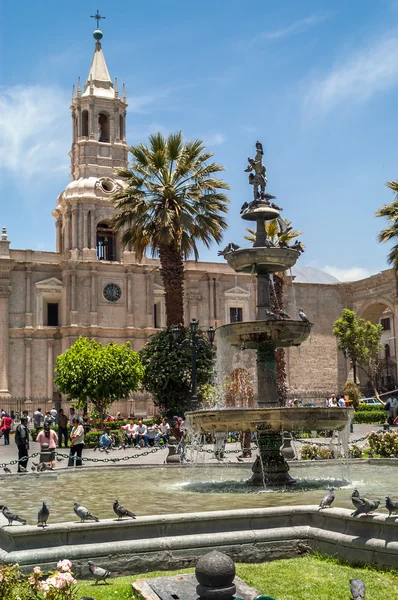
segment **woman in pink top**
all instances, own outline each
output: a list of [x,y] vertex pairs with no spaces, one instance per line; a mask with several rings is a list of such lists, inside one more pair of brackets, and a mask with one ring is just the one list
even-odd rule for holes
[[55,431],[50,428],[50,423],[44,423],[44,430],[40,431],[36,439],[37,442],[41,445],[45,443],[48,444],[49,449],[51,450],[51,454],[50,458],[51,462],[51,466],[54,470],[55,466],[55,450],[57,446],[58,442],[58,437]]

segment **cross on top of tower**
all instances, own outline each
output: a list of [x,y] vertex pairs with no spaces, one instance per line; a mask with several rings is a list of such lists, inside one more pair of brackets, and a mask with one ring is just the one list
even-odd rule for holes
[[91,15],[90,18],[92,18],[96,19],[97,23],[97,29],[99,29],[100,20],[103,19],[107,18],[106,17],[101,16],[98,10],[98,8],[96,14],[97,15]]

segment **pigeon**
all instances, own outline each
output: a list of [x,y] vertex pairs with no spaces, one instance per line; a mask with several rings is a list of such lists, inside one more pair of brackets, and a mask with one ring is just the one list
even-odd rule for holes
[[32,465],[31,468],[31,470],[32,472],[36,472],[36,467]]
[[277,236],[280,237],[288,233],[292,230],[292,226],[288,226],[290,227],[286,227],[286,229],[282,230],[278,232],[277,231]]
[[355,578],[357,579],[350,579],[350,587],[352,598],[352,600],[364,600],[365,598],[365,592],[366,590],[364,582],[360,579]]
[[324,496],[319,506],[319,510],[322,509],[331,507],[331,506],[335,499],[334,490],[334,488],[330,488],[329,492]]
[[74,505],[74,511],[77,516],[81,519],[81,522],[85,522],[87,520],[93,520],[99,523],[99,519],[95,516],[87,509],[79,504],[79,503],[75,502]]
[[279,310],[279,316],[285,319],[291,319],[290,315],[284,311],[283,310]]
[[37,471],[42,472],[46,470],[47,468],[46,464],[42,462],[41,464],[40,462],[37,468]]
[[38,514],[38,521],[37,525],[40,526],[40,524],[41,524],[43,528],[47,526],[47,521],[49,517],[49,511],[45,502],[43,502],[42,507],[39,511]]
[[285,242],[281,240],[279,240],[279,244],[278,244],[280,248],[290,248],[288,244]]
[[95,446],[93,449],[94,453],[98,448],[98,446]]
[[392,513],[398,514],[398,501],[392,501],[390,497],[388,496],[385,497],[386,503],[385,507],[389,511],[389,515],[390,517]]
[[276,317],[275,313],[270,310],[266,309],[264,311],[267,316],[272,318],[276,318]]
[[36,467],[37,468],[38,467],[40,463],[36,463],[32,461],[32,465]]
[[113,509],[115,513],[118,517],[118,520],[120,520],[124,517],[130,517],[135,520],[136,516],[136,515],[132,513],[125,508],[119,504],[118,500],[115,500],[113,505]]
[[243,202],[245,203],[241,206],[240,213],[241,214],[248,208],[249,204],[247,202]]
[[302,321],[308,323],[310,322],[308,318],[304,312],[302,308],[300,308],[299,311],[299,316]]
[[97,565],[91,561],[88,561],[89,569],[92,574],[96,580],[95,586],[99,581],[103,580],[106,585],[106,578],[110,577],[110,572],[107,570]]
[[57,456],[56,458],[57,462],[61,462],[65,459],[62,457],[61,457]]
[[222,250],[218,251],[218,256],[224,256],[224,258],[226,254],[237,250],[241,247],[234,243],[228,243],[226,247]]
[[11,471],[8,467],[4,467],[3,469],[5,473],[11,473]]
[[[356,509],[351,516],[355,517],[361,514],[367,514],[377,510],[381,502],[377,500],[372,500],[365,498],[359,498],[353,497],[352,501]],[[356,504],[361,501],[363,503]]]
[[276,204],[275,203],[271,203],[270,205],[273,209],[278,211],[282,211],[283,209]]
[[23,519],[16,515],[11,511],[9,510],[7,506],[4,505],[2,509],[2,513],[4,517],[8,520],[8,525],[11,526],[13,521],[15,521],[21,523],[22,525],[26,525],[26,520]]
[[295,243],[290,247],[293,249],[299,252],[300,254],[304,252],[304,248],[300,241],[295,241]]

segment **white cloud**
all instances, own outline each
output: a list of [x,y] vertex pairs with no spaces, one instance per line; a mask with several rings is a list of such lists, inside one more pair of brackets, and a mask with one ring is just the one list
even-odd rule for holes
[[367,269],[360,267],[355,267],[341,268],[333,266],[326,265],[322,270],[337,278],[340,282],[346,282],[355,281],[369,277],[372,274]]
[[52,173],[56,171],[67,171],[69,150],[71,135],[70,118],[68,118],[68,99],[59,89],[43,86],[16,86],[6,89],[0,89],[0,130],[2,134],[0,138],[0,164],[2,169],[11,173],[20,181],[26,180],[39,173]]
[[274,30],[261,32],[252,38],[251,42],[254,43],[275,41],[289,37],[298,33],[302,33],[327,19],[331,15],[324,13],[326,14],[315,14],[305,18],[297,20],[297,21],[286,27]]
[[199,138],[204,140],[205,144],[209,146],[215,146],[223,144],[227,139],[225,135],[221,133],[212,133],[214,134],[202,135],[204,136],[199,136]]
[[334,67],[327,75],[312,82],[305,97],[304,106],[309,112],[315,110],[324,113],[328,112],[341,103],[358,103],[366,101],[376,93],[391,88],[398,84],[398,39],[396,35],[391,33],[347,57]]

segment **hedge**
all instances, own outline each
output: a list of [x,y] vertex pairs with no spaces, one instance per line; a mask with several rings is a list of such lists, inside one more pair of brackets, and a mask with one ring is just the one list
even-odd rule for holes
[[381,424],[385,423],[387,419],[387,415],[385,410],[381,408],[377,410],[369,410],[357,411],[355,412],[353,422],[357,424]]

